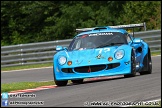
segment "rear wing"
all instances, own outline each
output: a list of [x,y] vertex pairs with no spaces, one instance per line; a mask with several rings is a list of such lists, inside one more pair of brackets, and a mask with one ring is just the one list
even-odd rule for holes
[[[123,25],[111,26],[107,26],[111,28],[122,29],[126,29],[130,28],[133,29],[133,37],[134,35],[134,28],[140,27],[144,27],[145,32],[146,30],[146,23],[144,22],[145,23],[133,24]],[[97,28],[95,27],[91,28],[90,28],[76,29],[77,34],[78,33],[88,31],[90,31],[95,29]],[[99,28],[100,27],[97,27],[98,30]],[[104,27],[101,28],[102,30],[103,28]]]

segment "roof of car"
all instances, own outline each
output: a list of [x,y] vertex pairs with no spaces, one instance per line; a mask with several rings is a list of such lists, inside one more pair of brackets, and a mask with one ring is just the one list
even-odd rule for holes
[[107,26],[106,28],[108,29],[95,30],[93,30],[82,32],[76,35],[77,36],[81,36],[85,34],[97,33],[104,32],[119,32],[125,34],[123,33],[127,33],[127,31],[123,29],[119,29],[111,28]]

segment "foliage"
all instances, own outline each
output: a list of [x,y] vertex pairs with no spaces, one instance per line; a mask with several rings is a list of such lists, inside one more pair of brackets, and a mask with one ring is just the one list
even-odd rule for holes
[[90,27],[114,25],[125,24],[137,23],[146,22],[147,26],[147,30],[160,29],[161,27],[161,1],[1,1],[1,46],[21,44],[28,43],[57,40],[62,39],[67,39],[72,38],[76,35],[75,28],[85,28]]
[[159,1],[153,2],[155,1],[139,1],[133,2],[135,1],[131,1],[127,2],[123,7],[124,7],[124,13],[121,14],[121,16],[123,23],[135,23],[146,22],[147,26],[147,30],[160,29],[161,27],[161,2]]

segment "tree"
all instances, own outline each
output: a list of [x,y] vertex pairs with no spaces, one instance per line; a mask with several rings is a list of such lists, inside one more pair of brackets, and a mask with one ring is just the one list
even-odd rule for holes
[[146,22],[147,26],[147,30],[150,30],[157,29],[161,28],[161,1],[131,1],[127,2],[127,3],[123,5],[124,11],[121,15],[120,20],[123,19],[122,22],[125,24],[137,23]]
[[1,1],[1,46],[7,45],[11,45],[28,43],[57,40],[73,38],[76,34],[75,29],[78,28],[84,28],[102,26],[107,26],[124,24],[128,24],[146,22],[147,26],[147,30],[160,29],[161,27],[161,1]]

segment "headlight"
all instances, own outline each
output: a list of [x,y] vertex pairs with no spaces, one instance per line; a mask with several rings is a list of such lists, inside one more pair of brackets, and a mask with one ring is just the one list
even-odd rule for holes
[[60,65],[64,65],[66,62],[66,57],[62,56],[58,59],[58,61]]
[[116,59],[120,59],[124,57],[124,50],[119,50],[115,52],[115,57]]

